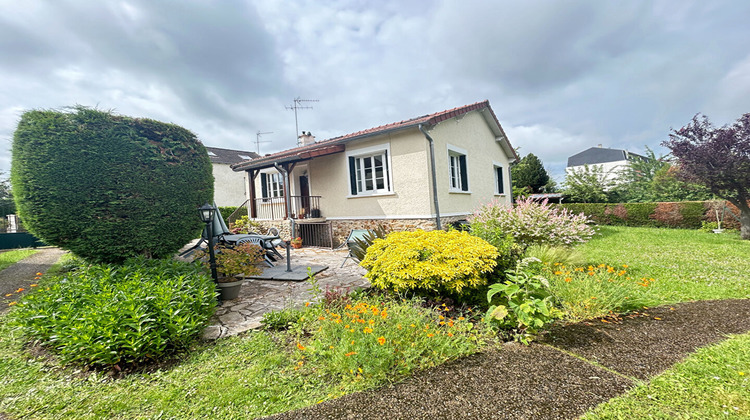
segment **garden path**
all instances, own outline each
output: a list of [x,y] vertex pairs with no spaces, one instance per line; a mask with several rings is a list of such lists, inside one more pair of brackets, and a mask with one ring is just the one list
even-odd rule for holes
[[[310,282],[303,281],[261,280],[251,279],[244,282],[238,299],[223,302],[217,309],[204,333],[203,338],[211,340],[234,335],[260,326],[260,322],[265,312],[282,310],[287,306],[300,306],[313,299]],[[316,276],[319,287],[324,291],[328,289],[351,290],[369,287],[369,282],[363,277],[365,270],[350,259],[341,267],[348,250],[333,251],[329,249],[304,248],[291,250],[291,266],[304,268],[315,264],[329,267]],[[286,264],[286,259],[277,263],[282,266]]]
[[[35,278],[38,272],[45,272],[66,252],[58,248],[50,247],[39,248],[38,252],[8,267],[0,272],[0,315],[9,309],[8,303],[17,300],[20,295],[30,289],[30,285],[35,283]],[[21,288],[26,290],[18,292]]]

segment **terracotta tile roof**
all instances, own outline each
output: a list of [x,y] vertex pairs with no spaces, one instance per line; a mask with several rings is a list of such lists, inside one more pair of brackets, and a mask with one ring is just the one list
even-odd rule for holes
[[[344,151],[344,147],[336,147],[352,141],[394,131],[415,127],[421,124],[427,126],[435,125],[443,121],[462,115],[475,110],[488,109],[503,137],[507,139],[494,112],[490,107],[488,100],[414,118],[375,127],[317,142],[311,145],[301,146],[232,165],[232,169],[236,171],[270,166],[271,162],[279,162],[311,158],[311,153],[317,156]],[[510,147],[512,154],[518,159],[514,150]]]

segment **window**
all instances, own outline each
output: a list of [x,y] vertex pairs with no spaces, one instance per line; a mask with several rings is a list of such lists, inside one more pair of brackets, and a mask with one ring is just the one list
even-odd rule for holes
[[277,173],[261,173],[261,181],[262,197],[267,198],[284,197],[284,190],[283,179],[280,173],[276,172]]
[[356,196],[391,193],[391,178],[389,166],[389,148],[386,145],[348,152],[348,158],[350,181],[350,189],[351,195]]
[[504,194],[504,186],[503,167],[498,164],[494,164],[493,168],[495,173],[495,194],[500,195]]
[[449,173],[450,177],[449,182],[449,190],[453,192],[469,192],[466,151],[452,146],[448,146],[449,166]]

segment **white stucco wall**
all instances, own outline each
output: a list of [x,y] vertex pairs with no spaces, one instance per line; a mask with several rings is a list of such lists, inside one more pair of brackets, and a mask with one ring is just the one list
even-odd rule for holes
[[[616,182],[614,183],[620,182],[620,177],[627,169],[630,164],[630,162],[626,160],[616,161],[587,165],[591,168],[596,167],[601,167],[602,171],[605,175],[604,178]],[[584,170],[584,166],[573,166],[566,168],[566,174],[567,174]]]
[[234,172],[228,164],[219,164],[212,164],[214,179],[214,200],[218,206],[239,206],[246,200],[245,193],[245,172]]
[[[439,203],[441,215],[451,215],[468,214],[481,205],[494,199],[498,199],[510,204],[511,191],[508,158],[482,115],[479,111],[473,111],[458,119],[454,118],[440,123],[429,132],[435,142],[436,166],[439,195]],[[448,144],[465,150],[467,158],[467,170],[469,178],[469,193],[449,192],[450,169]],[[503,170],[504,194],[496,194],[494,164],[499,164]]]

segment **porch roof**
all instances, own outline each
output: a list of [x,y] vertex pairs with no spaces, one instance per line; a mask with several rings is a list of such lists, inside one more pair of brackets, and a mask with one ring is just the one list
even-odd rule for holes
[[391,132],[414,128],[421,124],[428,127],[433,126],[443,121],[460,116],[475,110],[486,111],[482,113],[507,155],[512,159],[519,160],[518,156],[508,140],[494,112],[489,105],[489,101],[487,100],[469,105],[380,126],[317,142],[311,145],[302,146],[234,164],[230,167],[235,171],[241,171],[271,167],[276,163],[289,163],[307,160],[320,156],[328,155],[345,151],[345,144],[350,142]]

